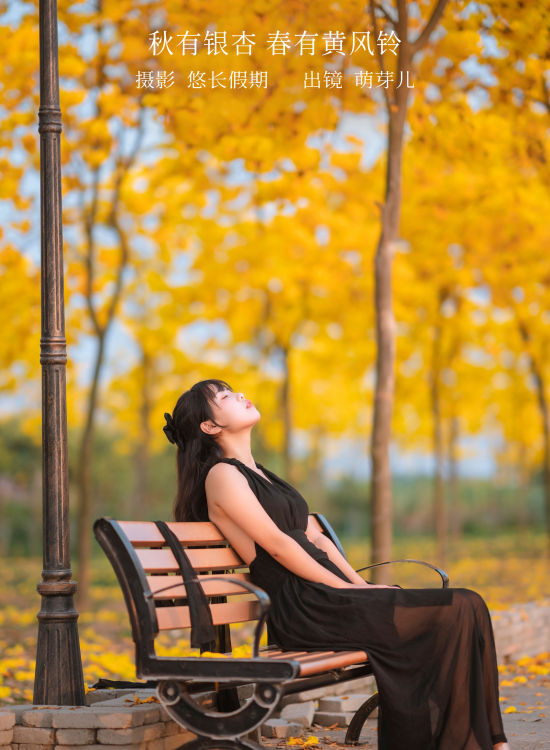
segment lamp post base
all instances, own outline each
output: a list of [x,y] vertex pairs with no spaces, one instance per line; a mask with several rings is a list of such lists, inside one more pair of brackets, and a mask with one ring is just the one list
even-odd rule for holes
[[[77,706],[86,704],[77,622],[78,614],[74,606],[73,597],[77,584],[71,580],[57,580],[39,582],[37,589],[42,597],[42,606],[37,616],[39,623],[38,630],[37,653],[33,701],[35,705],[56,705]],[[67,574],[67,571],[55,571],[59,575]]]

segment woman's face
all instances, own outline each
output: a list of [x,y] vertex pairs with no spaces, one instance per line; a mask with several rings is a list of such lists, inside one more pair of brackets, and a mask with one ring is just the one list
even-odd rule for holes
[[252,403],[246,399],[243,393],[225,389],[215,393],[214,397],[211,403],[213,413],[217,423],[225,426],[226,431],[235,431],[241,428],[255,424],[259,419],[260,413]]

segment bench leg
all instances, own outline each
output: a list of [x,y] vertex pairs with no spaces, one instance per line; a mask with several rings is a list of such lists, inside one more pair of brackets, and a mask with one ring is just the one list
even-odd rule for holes
[[261,731],[260,727],[257,727],[247,734],[245,739],[248,740],[252,741],[261,745]]
[[[261,725],[273,713],[283,693],[281,685],[268,683],[257,683],[252,696],[236,710],[226,713],[206,709],[197,705],[190,696],[184,683],[173,680],[165,680],[158,683],[157,694],[165,710],[176,722],[203,738],[235,740],[242,737]],[[251,740],[239,739],[242,744],[251,743],[256,746]]]
[[378,691],[373,694],[361,705],[354,715],[348,727],[345,738],[345,744],[354,745],[358,744],[361,731],[369,715],[378,707],[379,701]]
[[240,703],[237,688],[233,687],[228,688],[220,688],[217,692],[215,698],[215,705],[218,712],[230,712],[236,710],[240,707]]

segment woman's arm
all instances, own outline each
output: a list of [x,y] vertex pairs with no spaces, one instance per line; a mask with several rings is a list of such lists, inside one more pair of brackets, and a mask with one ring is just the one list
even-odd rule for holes
[[364,579],[357,573],[339,551],[332,541],[322,532],[318,530],[313,519],[310,516],[306,533],[311,542],[316,546],[326,552],[330,559],[351,581],[362,585],[366,583]]
[[313,558],[290,536],[280,530],[263,508],[249,486],[245,478],[235,466],[221,462],[211,468],[206,478],[205,485],[210,520],[231,540],[231,529],[235,532],[235,526],[239,528],[262,547],[282,565],[300,577],[336,588],[354,588],[354,584],[345,581],[322,566]]

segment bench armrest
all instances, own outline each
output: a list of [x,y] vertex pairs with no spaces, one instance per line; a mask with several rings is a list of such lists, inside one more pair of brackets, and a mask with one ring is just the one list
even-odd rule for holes
[[[259,657],[259,644],[261,636],[271,602],[268,594],[262,589],[249,582],[227,576],[222,577],[216,576],[209,576],[207,581],[222,581],[229,582],[242,587],[257,597],[260,607],[260,615],[254,632],[253,649],[253,657]],[[183,579],[183,581],[157,590],[156,594],[180,587],[190,582],[189,579]],[[147,592],[144,597],[153,599],[155,595],[151,592]]]
[[413,559],[400,559],[372,564],[361,568],[355,571],[358,573],[374,567],[396,563],[404,562],[409,563],[413,563],[426,566],[438,573],[442,580],[442,588],[448,587],[449,577],[445,571],[427,562]]

